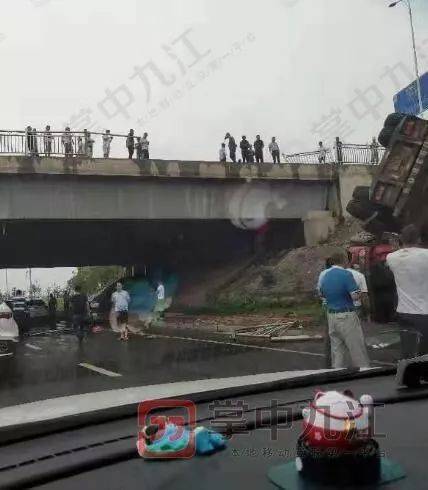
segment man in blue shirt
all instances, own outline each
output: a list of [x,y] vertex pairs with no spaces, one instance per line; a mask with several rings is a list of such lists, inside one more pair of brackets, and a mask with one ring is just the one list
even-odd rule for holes
[[359,297],[359,290],[352,274],[344,268],[347,260],[344,254],[338,253],[331,256],[332,267],[323,273],[318,285],[320,294],[326,302],[332,362],[334,368],[357,367],[369,367],[369,360],[360,321],[353,302]]

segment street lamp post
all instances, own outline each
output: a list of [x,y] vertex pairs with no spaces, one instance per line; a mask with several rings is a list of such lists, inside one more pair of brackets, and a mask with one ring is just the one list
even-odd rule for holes
[[419,109],[420,113],[423,113],[423,108],[421,86],[420,81],[418,59],[416,47],[414,26],[413,19],[413,13],[412,9],[411,0],[399,0],[390,4],[389,7],[394,7],[403,1],[407,4],[409,13],[412,41],[414,60],[415,71],[416,77],[416,81],[418,97]]

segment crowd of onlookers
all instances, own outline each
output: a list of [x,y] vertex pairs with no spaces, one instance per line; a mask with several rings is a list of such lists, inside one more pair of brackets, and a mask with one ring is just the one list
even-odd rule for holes
[[[264,163],[264,155],[265,143],[258,134],[252,145],[245,135],[242,138],[239,145],[241,158],[237,160],[237,144],[235,138],[228,132],[225,136],[229,152],[229,158],[232,162],[245,163]],[[280,163],[280,158],[281,152],[276,137],[272,137],[268,146],[268,150],[272,158],[273,163]],[[330,149],[326,147],[321,140],[315,152],[319,163],[323,164],[327,163],[329,153]],[[374,164],[379,163],[379,145],[375,137],[369,145],[370,153],[370,162]],[[333,148],[336,153],[336,158],[338,162],[343,162],[343,142],[337,137]],[[219,162],[226,162],[228,157],[226,147],[226,143],[222,143],[219,152]],[[286,157],[284,154],[282,154],[285,159]]]
[[[48,124],[44,131],[38,132],[35,127],[27,126],[25,133],[27,152],[37,157],[40,153],[47,157],[53,154],[63,154],[67,156],[85,156],[89,158],[93,157],[95,141],[87,128],[80,132],[72,132],[68,126],[62,133],[51,132],[51,128]],[[259,134],[252,144],[244,134],[239,144],[241,159],[237,157],[238,144],[233,136],[228,131],[225,136],[225,142],[221,143],[219,154],[219,161],[224,163],[228,161],[242,163],[265,163],[265,143]],[[130,130],[126,136],[125,145],[130,159],[144,160],[150,159],[148,133],[144,133],[142,137],[136,136],[134,130]],[[272,137],[267,147],[269,153],[274,164],[280,164],[281,151],[276,137]],[[320,164],[331,162],[330,150],[320,141],[314,153]],[[114,137],[108,129],[103,133],[93,133],[102,135],[102,146],[104,159],[110,157],[111,143]],[[379,145],[375,137],[369,145],[371,163],[376,164],[380,162]],[[337,137],[334,146],[335,158],[339,163],[343,161],[343,143]]]
[[[228,140],[229,157],[232,162],[247,163],[264,163],[264,153],[265,143],[258,134],[253,144],[250,143],[245,135],[242,138],[239,145],[241,154],[241,159],[237,160],[237,144],[235,138],[228,132],[225,136],[225,140]],[[280,149],[275,137],[272,137],[271,141],[268,146],[268,150],[272,157],[274,163],[280,163]],[[227,159],[226,144],[222,142],[219,154],[219,160],[226,163]]]
[[[51,128],[48,124],[43,132],[38,132],[36,128],[29,126],[26,129],[26,143],[28,151],[31,155],[37,156],[41,153],[46,156],[57,153],[63,153],[67,156],[85,156],[89,158],[93,157],[94,146],[95,142],[91,133],[86,129],[81,132],[72,132],[68,126],[60,136],[59,142],[55,144],[55,132],[51,132]],[[126,147],[128,151],[129,158],[132,159],[135,153],[138,160],[149,159],[149,148],[148,133],[144,133],[142,137],[136,136],[132,128],[126,137]],[[110,154],[111,144],[113,137],[109,129],[102,134],[103,158],[109,158]],[[38,147],[42,144],[42,148]]]

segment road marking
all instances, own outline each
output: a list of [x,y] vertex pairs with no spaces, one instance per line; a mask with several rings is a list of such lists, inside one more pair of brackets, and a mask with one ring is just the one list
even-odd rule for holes
[[31,349],[36,350],[42,350],[42,348],[38,346],[28,343],[26,343],[25,346]]
[[107,376],[114,377],[121,377],[122,375],[118,373],[113,372],[90,364],[86,363],[79,363],[78,365],[85,368]]
[[372,363],[373,364],[375,364],[383,366],[396,367],[397,365],[397,363],[394,363],[396,364],[390,362],[382,361],[373,360]]
[[178,340],[192,341],[197,342],[218,344],[227,345],[246,348],[272,351],[292,353],[320,357],[325,357],[325,354],[323,354],[305,351],[300,351],[288,349],[284,349],[264,346],[260,346],[250,345],[234,342],[225,342],[213,340],[201,339],[186,337],[177,336],[163,335],[154,334],[151,338],[164,338]]

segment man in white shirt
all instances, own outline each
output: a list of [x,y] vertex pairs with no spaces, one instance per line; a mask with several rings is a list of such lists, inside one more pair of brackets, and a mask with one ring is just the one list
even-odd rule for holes
[[141,142],[142,158],[144,159],[148,159],[150,158],[149,153],[149,147],[148,134],[149,133],[145,132],[142,137]]
[[128,340],[128,316],[129,304],[131,300],[129,293],[123,289],[122,283],[118,282],[116,286],[116,291],[112,295],[111,299],[116,316],[117,320],[117,324],[121,332],[120,340]]
[[102,137],[103,145],[103,152],[104,158],[109,158],[111,144],[113,137],[110,133],[110,130],[106,130]]
[[163,318],[166,307],[165,302],[165,288],[163,284],[159,281],[157,285],[156,294],[156,299],[155,312],[162,318]]
[[278,143],[276,142],[276,138],[274,137],[273,136],[271,142],[269,145],[269,151],[271,154],[273,159],[273,163],[280,163],[280,151]]
[[347,269],[351,272],[358,287],[360,293],[358,298],[354,300],[354,304],[355,308],[361,319],[369,315],[370,308],[369,303],[368,291],[367,282],[365,276],[359,270],[359,264],[355,264],[351,266]]
[[402,352],[405,357],[411,357],[428,353],[428,250],[420,246],[421,241],[419,230],[413,225],[408,225],[403,230],[401,236],[402,248],[388,255],[386,261],[388,266],[393,273],[397,289],[398,301],[397,311],[399,323],[402,329],[401,334]]
[[324,147],[323,142],[320,141],[319,143],[318,154],[318,159],[320,164],[324,164],[326,163],[327,149]]

